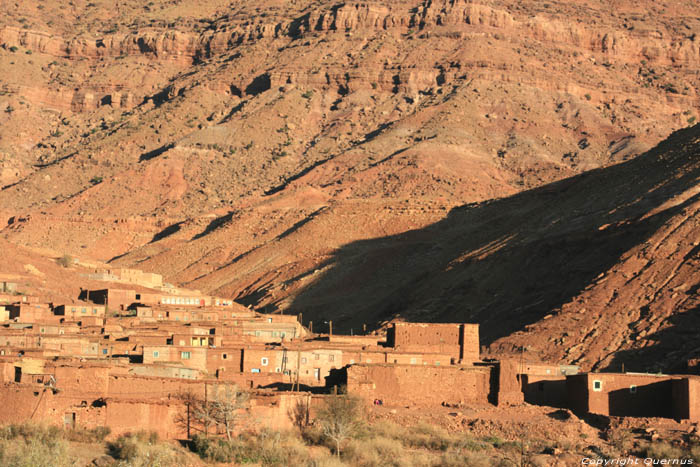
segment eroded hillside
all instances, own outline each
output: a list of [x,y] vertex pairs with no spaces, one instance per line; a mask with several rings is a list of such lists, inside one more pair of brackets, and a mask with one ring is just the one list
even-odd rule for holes
[[[260,308],[301,311],[317,321],[332,318],[344,329],[398,315],[438,320],[480,320],[488,343],[534,324],[554,309],[573,310],[581,300],[608,309],[596,277],[611,274],[620,255],[638,248],[664,228],[667,209],[631,233],[615,228],[599,230],[605,209],[624,205],[643,216],[647,206],[607,185],[598,197],[594,180],[610,172],[631,190],[667,179],[674,170],[636,157],[697,118],[700,57],[700,6],[691,2],[514,1],[496,0],[479,2],[411,0],[344,2],[295,0],[256,2],[208,0],[195,3],[175,0],[134,1],[74,0],[0,5],[0,229],[8,242],[160,272],[173,282],[232,297]],[[585,343],[566,354],[549,342],[546,356],[578,360],[592,347]],[[628,286],[637,293],[652,281],[664,290],[668,283],[651,278],[651,266]],[[630,312],[629,319],[652,335],[659,327]],[[631,159],[628,163],[578,178],[568,177]],[[569,198],[566,192],[571,183],[589,190]],[[588,335],[604,321],[579,326]],[[470,263],[468,275],[446,273]],[[535,326],[559,326],[559,315]],[[637,167],[652,163],[648,180]],[[503,350],[521,341],[497,341]],[[562,343],[584,338],[561,335]],[[666,194],[682,196],[679,185]],[[642,346],[644,335],[628,347]]]

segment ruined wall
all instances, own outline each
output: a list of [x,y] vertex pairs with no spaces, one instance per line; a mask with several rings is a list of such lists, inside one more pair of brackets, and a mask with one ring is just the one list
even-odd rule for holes
[[522,390],[519,361],[506,359],[500,361],[493,371],[497,371],[497,384],[496,388],[497,392],[496,402],[499,406],[506,405],[517,405],[524,402],[524,396]]
[[349,393],[356,394],[368,400],[380,399],[387,405],[421,405],[426,406],[444,404],[456,405],[465,404],[488,404],[491,370],[487,368],[473,368],[438,366],[391,365],[379,364],[359,364],[347,367],[347,387]]

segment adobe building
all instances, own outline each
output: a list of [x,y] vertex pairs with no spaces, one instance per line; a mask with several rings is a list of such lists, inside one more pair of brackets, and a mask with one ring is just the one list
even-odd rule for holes
[[54,314],[62,316],[74,320],[90,317],[99,317],[104,318],[106,309],[106,306],[85,302],[73,302],[75,303],[64,304],[54,307]]
[[479,326],[475,324],[449,324],[394,322],[387,330],[387,345],[398,350],[423,353],[434,353],[449,354],[455,362],[468,363],[480,361],[479,350]]
[[566,383],[568,398],[568,406],[577,413],[589,413],[612,416],[659,417],[700,421],[700,377],[685,375],[673,375],[630,373],[588,373],[566,376]]
[[579,367],[574,365],[557,365],[540,363],[522,362],[518,373],[522,375],[522,391],[524,395],[524,400],[529,404],[563,408],[568,407],[567,379],[567,375],[574,375],[579,373]]
[[[227,299],[157,283],[162,279],[145,276],[133,270],[108,270],[105,277],[117,277],[124,286],[82,291],[79,301],[52,306],[32,299],[7,304],[7,318],[0,328],[0,402],[13,409],[11,414],[0,413],[0,422],[23,421],[32,416],[26,407],[36,407],[34,420],[69,426],[108,426],[116,433],[138,429],[156,430],[164,437],[185,437],[175,418],[183,408],[179,395],[183,390],[205,398],[233,384],[252,390],[253,401],[250,410],[267,418],[262,423],[289,424],[285,403],[311,396],[288,390],[296,386],[319,392],[330,392],[338,383],[369,401],[380,399],[387,405],[411,405],[429,408],[438,405],[515,405],[529,402],[559,406],[569,403],[567,377],[578,368],[508,360],[480,361],[478,324],[393,322],[383,335],[340,336],[311,334],[293,315],[262,314]],[[692,402],[699,393],[694,379],[671,384],[671,392]],[[689,417],[698,416],[693,402],[681,409]],[[145,282],[157,288],[144,288]]]

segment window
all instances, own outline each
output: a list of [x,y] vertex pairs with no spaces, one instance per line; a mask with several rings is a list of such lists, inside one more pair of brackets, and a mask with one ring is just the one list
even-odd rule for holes
[[93,314],[94,314],[96,315],[98,311],[96,308],[93,308]]
[[153,354],[153,358],[159,358],[159,351],[153,351],[152,356]]
[[335,361],[334,360],[334,355],[329,355],[328,357],[328,361],[331,362]]
[[87,313],[87,309],[83,307],[81,310],[82,315],[83,314],[86,314]]
[[73,307],[72,309],[71,307],[71,312],[74,313],[78,312],[77,311],[77,308]]
[[269,361],[268,362],[268,358],[264,357],[262,357],[261,360],[261,365],[263,366],[267,366]]
[[280,367],[276,367],[275,370],[276,373],[280,373],[281,371]]
[[629,389],[630,393],[634,394],[637,393],[637,386],[635,385],[630,385]]
[[267,321],[268,323],[272,323],[272,318],[268,318]]
[[366,363],[372,363],[372,360],[368,358],[367,360],[366,358]]
[[141,295],[140,294],[136,294],[135,297],[136,300],[140,300],[141,299]]
[[179,344],[180,346],[184,346],[185,345],[185,341],[183,340],[179,340]]
[[415,357],[410,359],[410,364],[415,364],[417,363],[417,359]]
[[223,353],[222,356],[223,359],[227,359],[227,354],[225,353]]
[[436,361],[435,364],[437,366],[441,365],[440,364],[440,361]]
[[355,360],[354,359],[350,359],[349,363],[352,364],[356,363],[355,362]]
[[594,380],[593,383],[593,390],[597,392],[601,391],[602,389],[602,381],[598,380]]
[[308,363],[307,362],[307,358],[306,357],[302,357],[301,359],[301,363],[304,364]]
[[102,349],[102,354],[105,355],[108,353],[108,349],[104,348],[106,349]]
[[181,359],[186,360],[191,358],[191,352],[187,351],[182,351],[181,354]]
[[320,354],[315,354],[315,360],[319,360],[320,358]]

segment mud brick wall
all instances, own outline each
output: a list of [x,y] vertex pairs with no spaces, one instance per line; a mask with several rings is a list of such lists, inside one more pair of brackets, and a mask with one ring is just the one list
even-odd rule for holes
[[443,403],[452,405],[463,404],[487,404],[490,387],[490,368],[471,368],[436,366],[361,364],[347,367],[347,385],[349,393],[356,394],[370,401],[381,399],[386,405],[439,405]]
[[506,359],[500,361],[494,369],[497,373],[497,384],[496,388],[491,388],[497,390],[497,405],[517,405],[523,403],[524,397],[520,380],[520,366],[517,360]]
[[208,349],[207,370],[211,376],[215,376],[217,373],[217,369],[224,373],[237,373],[242,371],[243,355],[243,349],[239,348],[219,348],[215,349]]
[[563,408],[567,407],[566,376],[538,375],[533,375],[527,374],[522,376],[523,380],[523,390],[525,401],[529,404]]
[[131,401],[119,400],[117,401],[108,401],[106,407],[106,425],[110,427],[111,431],[115,435],[142,430],[157,432],[160,437],[168,439],[175,438],[184,438],[186,434],[186,426],[175,421],[187,412],[185,405],[176,400],[164,401]]
[[80,367],[68,366],[64,367],[58,366],[53,371],[56,382],[56,386],[66,393],[85,394],[87,397],[94,396],[94,398],[101,397],[107,393],[109,385],[110,371],[110,367]]
[[[672,386],[674,377],[636,374],[593,373],[584,375],[567,377],[567,392],[570,407],[574,409],[602,415],[623,416],[658,417],[672,417],[674,411]],[[594,390],[595,381],[600,381],[601,386],[599,391]]]
[[673,417],[679,420],[690,420],[695,422],[700,421],[700,378],[692,377],[685,377],[673,380],[672,385]]
[[467,363],[479,361],[479,345],[478,324],[444,324],[422,323],[394,323],[393,327],[389,328],[387,332],[387,344],[397,350],[405,352],[436,353],[445,353],[450,355],[453,359]]

